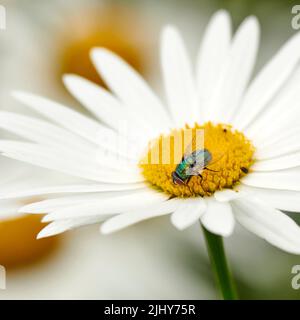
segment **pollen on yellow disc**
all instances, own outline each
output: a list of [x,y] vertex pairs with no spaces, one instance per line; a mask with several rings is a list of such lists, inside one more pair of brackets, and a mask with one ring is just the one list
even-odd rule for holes
[[104,84],[92,63],[90,57],[90,50],[95,47],[104,47],[109,49],[123,58],[137,70],[142,73],[145,68],[145,61],[144,57],[146,52],[145,43],[147,43],[147,39],[138,21],[140,19],[134,14],[136,13],[117,5],[90,10],[84,10],[66,20],[66,27],[61,35],[62,38],[59,45],[58,63],[61,67],[59,77],[63,74],[72,73],[82,76],[96,83],[103,85]]
[[[211,196],[215,191],[227,188],[233,189],[240,179],[248,173],[254,161],[253,157],[255,149],[251,143],[242,133],[231,128],[230,126],[222,124],[213,124],[209,122],[202,125],[197,124],[193,127],[186,126],[185,128],[173,130],[169,135],[162,135],[155,140],[150,142],[148,150],[144,158],[140,162],[140,166],[143,174],[147,181],[154,187],[158,188],[172,196],[186,197],[201,196]],[[172,178],[172,174],[176,169],[177,165],[183,160],[183,156],[187,156],[187,154],[199,149],[207,150],[211,156],[211,160],[199,170],[199,175],[191,175],[189,180],[188,178],[185,183],[179,185],[175,183]]]
[[25,215],[27,216],[17,217],[12,219],[8,219],[0,222],[0,264],[7,268],[12,267],[19,267],[36,261],[44,257],[54,249],[58,243],[58,237],[53,237],[36,240],[37,235],[45,225],[40,222],[41,218],[40,216],[32,215]]

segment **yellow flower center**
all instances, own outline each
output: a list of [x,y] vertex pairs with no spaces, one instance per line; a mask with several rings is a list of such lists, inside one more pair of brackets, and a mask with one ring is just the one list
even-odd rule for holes
[[58,75],[60,80],[62,74],[71,73],[75,73],[103,86],[105,86],[105,84],[96,71],[89,57],[90,51],[93,47],[104,47],[109,49],[122,57],[137,70],[142,73],[146,73],[147,65],[145,59],[147,47],[147,31],[141,28],[137,28],[139,17],[137,13],[133,10],[129,10],[121,5],[106,5],[108,6],[96,8],[81,10],[72,14],[72,10],[66,17],[65,24],[69,28],[62,28],[63,32],[59,36],[57,47],[57,65],[59,66]]
[[241,132],[234,130],[231,126],[222,124],[213,124],[209,122],[202,125],[195,124],[192,128],[187,125],[182,129],[175,129],[168,135],[162,135],[149,143],[148,149],[145,155],[140,161],[140,165],[143,174],[147,181],[154,187],[156,187],[173,196],[183,197],[206,196],[212,195],[215,191],[227,188],[233,189],[240,179],[248,173],[254,161],[253,157],[255,149],[249,140]]
[[[20,267],[39,261],[46,257],[59,248],[60,242],[62,239],[59,237],[54,237],[37,240],[36,236],[45,226],[40,222],[41,216],[33,215],[25,215],[23,216],[6,219],[0,222],[0,263],[7,268]],[[6,214],[5,210],[3,213]]]

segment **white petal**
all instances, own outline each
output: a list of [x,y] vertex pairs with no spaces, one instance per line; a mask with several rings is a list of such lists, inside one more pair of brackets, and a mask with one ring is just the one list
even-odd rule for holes
[[186,199],[182,200],[182,202],[176,210],[172,215],[171,217],[171,221],[175,227],[179,229],[180,230],[182,230],[190,226],[196,222],[202,215],[205,212],[206,208],[206,204],[204,199],[200,198],[195,198],[197,199]]
[[[44,221],[50,221],[64,219],[87,216],[99,216],[108,214],[112,214],[110,215],[121,213],[125,211],[134,210],[139,207],[144,206],[150,205],[153,203],[159,203],[166,200],[167,196],[162,193],[150,190],[143,190],[139,191],[131,192],[131,194],[115,196],[116,197],[105,199],[100,199],[82,203],[83,204],[77,205],[69,206],[65,208],[56,210],[52,212],[45,217]],[[34,210],[35,212],[39,209],[35,206]]]
[[164,81],[167,98],[170,111],[175,124],[180,127],[187,123],[192,124],[197,120],[197,98],[195,84],[195,80],[192,71],[191,65],[182,39],[177,30],[174,27],[168,26],[163,30],[161,44],[161,59]]
[[[85,157],[89,160],[97,159],[97,163],[102,162],[107,167],[120,169],[120,158],[123,159],[120,155],[118,156],[112,153],[108,155],[108,152],[104,152],[104,150],[96,147],[80,137],[75,135],[68,131],[47,122],[13,113],[5,112],[0,112],[0,127],[20,136],[41,144],[55,148],[60,149],[58,152],[64,153],[65,149],[68,149],[68,153],[74,153],[74,158],[78,158],[78,156]],[[128,160],[124,169],[130,166],[129,162],[135,162],[132,160]],[[109,159],[105,159],[109,156]]]
[[169,124],[169,120],[166,111],[159,100],[138,73],[122,59],[110,51],[103,48],[96,48],[92,50],[91,55],[92,60],[96,68],[110,88],[126,105],[126,107],[131,107],[133,112],[138,115],[141,119],[145,119],[145,127],[150,126],[159,131],[165,129]]
[[21,161],[45,168],[55,170],[76,177],[80,177],[88,180],[112,183],[122,183],[139,182],[144,180],[138,172],[127,172],[108,170],[94,162],[95,159],[87,159],[79,152],[75,158],[74,153],[67,150],[64,151],[49,147],[25,142],[10,141],[0,140],[0,151],[2,151],[5,156]]
[[73,219],[68,219],[59,221],[55,221],[49,224],[38,234],[37,239],[39,239],[56,235],[75,228],[91,224],[102,222],[105,218],[104,216],[102,217],[88,217]]
[[146,186],[144,183],[122,184],[109,184],[97,184],[75,185],[77,184],[51,186],[45,187],[40,187],[23,190],[13,191],[4,191],[0,192],[0,200],[13,199],[17,198],[32,197],[40,195],[56,194],[81,193],[85,194],[90,193],[100,192],[101,193],[125,191],[134,190],[138,190],[146,188]]
[[147,219],[168,214],[169,214],[175,211],[180,202],[180,199],[175,198],[173,199],[151,205],[145,206],[136,210],[128,212],[125,212],[108,220],[108,221],[104,222],[100,228],[100,231],[104,234],[108,234],[122,229],[129,226]]
[[280,190],[260,188],[251,187],[247,186],[243,186],[243,189],[247,192],[248,196],[251,192],[251,196],[260,199],[274,208],[286,211],[295,212],[300,212],[300,192],[298,191]]
[[251,168],[254,172],[265,171],[272,171],[286,169],[295,167],[300,166],[300,152],[296,152],[298,153],[294,153],[283,156],[277,158],[258,161],[257,160]]
[[[272,124],[269,123],[267,127],[261,128],[260,134],[257,134],[254,138],[247,134],[247,130],[243,133],[254,143],[252,144],[259,146],[260,153],[262,149],[260,146],[272,139],[274,136],[287,131],[289,129],[297,130],[295,129],[300,127],[300,107],[297,113],[291,110],[287,110],[283,115],[279,115],[280,121],[272,121]],[[281,147],[284,150],[286,146],[280,146],[278,152],[280,153]],[[297,147],[296,142],[294,142],[295,146],[291,146],[293,151],[293,148]]]
[[250,78],[255,63],[259,37],[259,26],[256,18],[252,17],[248,17],[242,24],[235,35],[227,58],[223,68],[221,77],[216,85],[215,91],[209,105],[208,115],[208,119],[214,121],[229,122],[232,117],[235,113]]
[[257,145],[267,143],[279,135],[281,135],[294,126],[298,127],[300,122],[299,121],[300,111],[299,104],[296,102],[300,100],[299,80],[300,82],[300,67],[297,67],[291,74],[284,84],[281,87],[274,95],[269,103],[265,105],[264,109],[262,111],[249,126],[243,130],[247,137],[257,142]]
[[77,193],[103,192],[121,191],[140,189],[145,187],[145,184],[141,183],[135,183],[133,184],[98,184],[76,185],[62,185],[56,186],[42,187],[24,190],[11,192],[12,191],[4,191],[0,192],[0,199],[7,199],[20,198],[31,197],[41,195],[54,194]]
[[79,205],[85,204],[96,201],[101,199],[105,199],[105,200],[122,196],[133,193],[131,189],[130,191],[120,191],[96,193],[92,193],[67,196],[57,198],[53,198],[41,201],[28,204],[19,209],[19,211],[24,213],[26,212],[34,214],[48,213],[66,208],[73,207]]
[[85,152],[90,151],[91,146],[88,142],[80,137],[75,135],[68,131],[59,127],[48,122],[37,119],[30,117],[9,112],[2,111],[0,114],[0,127],[24,138],[40,143],[53,146],[66,148],[67,147],[79,149],[79,148]]
[[242,225],[250,231],[261,237],[275,246],[285,251],[296,254],[300,254],[300,228],[293,220],[283,213],[260,201],[252,199],[250,200],[240,199],[242,200],[235,200],[233,203],[234,212],[237,219]]
[[199,119],[204,123],[206,109],[207,102],[212,96],[216,85],[220,78],[222,69],[230,47],[231,35],[231,23],[229,15],[226,11],[221,10],[213,15],[206,29],[197,58],[197,89],[199,97]]
[[268,141],[259,145],[255,153],[255,157],[260,160],[268,159],[273,158],[287,154],[300,151],[300,128],[293,127],[285,131],[277,134],[276,134],[270,142]]
[[247,91],[246,95],[233,124],[238,128],[245,128],[255,117],[255,116],[261,112],[265,106],[290,75],[299,61],[300,55],[300,33],[293,36],[261,71],[252,83]]
[[[14,92],[13,96],[23,104],[64,127],[74,133],[103,148],[119,154],[120,152],[119,144],[117,142],[121,141],[122,137],[117,135],[114,131],[101,125],[94,120],[60,104],[39,96],[27,93],[19,92]],[[129,145],[127,139],[123,138],[124,144]],[[128,151],[125,156],[129,156]]]
[[245,195],[243,191],[238,188],[235,189],[237,190],[225,189],[221,191],[216,191],[214,194],[215,199],[220,202],[228,202],[241,197]]
[[[122,134],[129,134],[129,130],[134,130],[135,138],[143,137],[147,132],[146,128],[142,126],[136,118],[128,112],[124,106],[113,96],[103,88],[81,77],[74,75],[65,75],[63,79],[65,85],[71,94],[77,99],[90,111],[99,119],[115,130]],[[142,134],[137,135],[137,133],[144,133]]]
[[235,223],[234,218],[232,212],[231,205],[227,202],[219,202],[214,199],[207,199],[207,209],[205,213],[201,218],[201,221],[204,227],[209,231],[218,235],[226,237],[232,234],[234,227]]
[[265,172],[253,172],[249,174],[242,179],[242,183],[246,185],[251,186],[263,188],[277,189],[282,190],[289,190],[300,191],[300,172],[299,168],[288,169],[279,171]]
[[285,141],[280,140],[280,142],[276,143],[275,142],[272,146],[265,148],[260,147],[256,150],[255,157],[259,160],[265,160],[274,158],[278,158],[279,156],[283,156],[291,153],[295,153],[300,151],[300,135],[298,136],[292,137],[291,136],[290,141],[283,140]]

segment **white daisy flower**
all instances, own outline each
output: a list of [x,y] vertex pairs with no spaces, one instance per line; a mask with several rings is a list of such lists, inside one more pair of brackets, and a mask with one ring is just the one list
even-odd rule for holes
[[[105,49],[94,49],[91,55],[93,63],[110,89],[111,93],[78,76],[66,75],[63,80],[70,93],[80,101],[94,117],[88,117],[60,104],[32,94],[18,92],[13,95],[26,106],[42,115],[46,120],[5,112],[0,112],[0,127],[10,131],[30,141],[0,140],[0,150],[5,156],[57,171],[78,178],[78,183],[25,190],[21,192],[1,192],[0,199],[24,198],[39,195],[53,195],[50,199],[24,206],[20,211],[30,213],[46,213],[44,221],[52,222],[40,233],[39,237],[54,235],[79,226],[105,221],[101,226],[101,232],[108,234],[149,218],[171,214],[171,222],[180,230],[188,227],[199,220],[208,231],[221,236],[230,236],[237,221],[252,232],[285,251],[296,254],[300,254],[300,229],[294,221],[280,210],[300,212],[300,153],[297,102],[300,94],[297,85],[300,76],[298,65],[300,58],[300,34],[294,35],[249,84],[256,58],[259,41],[259,25],[255,17],[247,18],[232,38],[229,15],[221,10],[213,16],[208,26],[198,53],[195,76],[179,33],[172,27],[168,26],[163,30],[161,57],[167,104],[167,108],[135,71],[117,56]],[[207,160],[199,175],[185,179],[174,161],[165,165],[161,159],[155,164],[142,161],[158,146],[163,146],[175,134],[183,135],[190,130],[193,134],[198,129],[205,133],[204,145],[211,162]],[[129,128],[131,134],[126,136],[125,131]]]

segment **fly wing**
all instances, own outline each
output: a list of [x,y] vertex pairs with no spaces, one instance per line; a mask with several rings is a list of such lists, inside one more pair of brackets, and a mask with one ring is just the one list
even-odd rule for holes
[[199,175],[199,174],[206,166],[210,161],[211,159],[211,155],[209,151],[205,149],[200,149],[202,150],[196,150],[189,155],[184,161],[188,164],[187,169],[187,174],[190,175]]
[[182,158],[182,163],[185,162],[185,175],[199,175],[202,170],[209,165],[212,165],[222,159],[227,153],[227,151],[217,156],[212,157],[212,155],[209,150],[204,148],[204,131],[200,129],[195,132],[191,132],[191,136],[184,137],[184,141],[190,141],[190,142],[185,150],[184,154]]
[[206,166],[210,165],[209,166],[214,164],[221,160],[227,153],[228,152],[225,152],[220,155],[213,157],[210,162],[206,165]]

